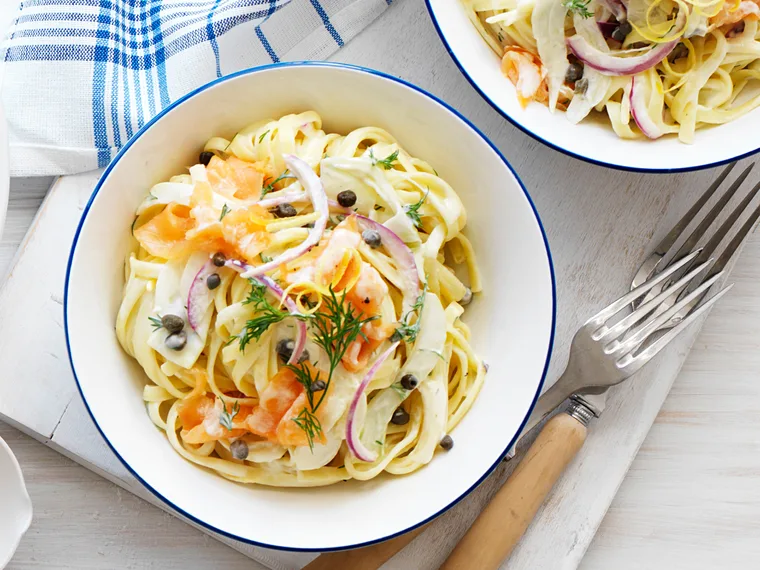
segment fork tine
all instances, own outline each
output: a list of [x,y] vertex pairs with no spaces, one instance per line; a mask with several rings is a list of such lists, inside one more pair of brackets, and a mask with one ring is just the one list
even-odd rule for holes
[[676,271],[691,261],[699,254],[701,250],[697,250],[667,268],[635,289],[615,301],[586,322],[584,326],[589,326],[593,325],[600,326],[608,319],[636,299],[643,295],[666,279]]
[[669,251],[683,231],[695,217],[705,204],[712,196],[728,175],[738,163],[733,162],[726,167],[715,180],[712,184],[677,223],[662,241],[658,245],[655,249],[655,253],[659,253],[662,257]]
[[642,304],[633,312],[609,328],[603,327],[596,333],[592,334],[593,339],[599,341],[609,341],[618,337],[646,316],[672,295],[676,293],[693,279],[697,275],[703,271],[712,261],[712,259],[708,259],[685,275],[679,280],[665,289],[650,300]]
[[753,162],[744,169],[744,170],[710,210],[703,220],[699,224],[690,235],[674,256],[674,259],[678,259],[684,254],[692,250],[703,236],[747,177],[754,166]]
[[711,287],[720,277],[723,273],[719,273],[704,282],[694,291],[675,304],[666,311],[656,315],[633,331],[631,335],[620,342],[615,341],[611,343],[604,349],[607,354],[618,353],[621,355],[631,352],[648,338],[650,334],[672,319],[677,313],[695,299],[699,297]]
[[715,273],[723,270],[747,235],[752,229],[760,216],[760,204],[754,211],[729,243],[725,250],[718,259],[710,272],[710,276]]
[[714,304],[732,288],[733,283],[720,291],[692,312],[680,323],[635,356],[630,353],[618,360],[617,365],[620,369],[626,368],[628,372],[632,374],[644,365],[677,336],[683,331]]
[[[739,218],[747,208],[750,203],[760,190],[760,182],[754,186],[754,187],[733,211],[703,248],[702,252],[693,263],[696,265],[703,262],[714,253],[718,246],[728,233]],[[717,270],[723,270],[722,266]]]

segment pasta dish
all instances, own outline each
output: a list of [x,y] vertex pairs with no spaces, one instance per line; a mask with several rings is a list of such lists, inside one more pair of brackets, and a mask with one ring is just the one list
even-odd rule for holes
[[568,120],[576,124],[590,115],[605,113],[618,137],[629,139],[645,137],[655,139],[668,134],[676,134],[683,143],[693,143],[696,129],[729,122],[749,112],[760,104],[760,43],[758,39],[759,0],[462,0],[470,19],[487,43],[501,57],[501,70],[515,86],[518,99],[523,106],[534,100],[547,105],[551,111],[563,109]]
[[143,394],[149,416],[179,455],[232,481],[277,486],[320,486],[350,479],[368,480],[382,473],[407,474],[430,462],[437,450],[452,450],[451,431],[474,404],[487,370],[470,345],[470,330],[459,318],[482,284],[471,244],[463,232],[467,214],[458,196],[430,165],[404,151],[389,133],[371,126],[342,135],[324,132],[318,113],[306,112],[250,125],[230,139],[211,138],[190,171],[155,185],[138,207],[132,229],[134,240],[125,265],[125,288],[116,320],[117,337],[124,350],[138,362],[148,379]]

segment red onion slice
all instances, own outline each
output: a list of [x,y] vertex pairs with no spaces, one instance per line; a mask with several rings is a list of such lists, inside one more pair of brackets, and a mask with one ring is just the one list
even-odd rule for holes
[[[301,315],[294,300],[287,296],[279,285],[273,280],[264,274],[253,278],[253,279],[265,285],[287,308],[292,316]],[[307,335],[307,327],[305,322],[301,319],[297,319],[297,331],[295,342],[295,347],[287,364],[293,364],[297,363],[305,347]],[[244,274],[254,268],[241,260],[231,259],[226,261],[225,265],[239,272]]]
[[194,278],[188,291],[187,302],[187,307],[188,323],[193,330],[196,331],[213,300],[214,293],[209,288],[207,284],[207,278],[215,272],[213,261],[210,260],[203,265]]
[[355,416],[359,401],[366,388],[383,363],[395,350],[400,343],[396,342],[377,358],[365,375],[357,389],[353,397],[348,411],[346,427],[346,441],[349,449],[354,456],[358,459],[365,462],[374,462],[377,458],[377,454],[369,451],[360,440],[358,427],[355,421]]
[[243,273],[243,277],[256,277],[274,269],[299,257],[309,250],[321,240],[329,215],[329,209],[327,197],[320,179],[308,164],[296,156],[288,154],[283,157],[286,165],[310,195],[314,210],[320,214],[318,219],[314,223],[314,227],[310,229],[308,237],[300,244],[286,251],[268,263],[255,267],[251,266]]
[[635,122],[638,127],[644,135],[651,139],[660,138],[663,134],[660,128],[652,119],[649,115],[647,101],[645,100],[643,84],[646,80],[644,76],[637,75],[632,78],[630,94],[629,101],[630,99],[631,112]]
[[601,51],[593,46],[582,36],[577,34],[565,40],[570,50],[585,64],[605,75],[615,76],[632,75],[646,70],[654,66],[668,56],[680,40],[674,40],[670,42],[659,44],[646,53],[638,56],[628,57],[619,57]]
[[362,215],[353,214],[358,219],[359,224],[376,231],[380,234],[383,245],[394,261],[402,277],[403,309],[402,314],[406,314],[416,302],[420,293],[419,274],[413,253],[400,237],[387,227]]
[[281,204],[288,203],[299,202],[308,200],[308,193],[304,191],[290,191],[276,197],[262,199],[257,202],[257,204],[265,208],[274,207]]

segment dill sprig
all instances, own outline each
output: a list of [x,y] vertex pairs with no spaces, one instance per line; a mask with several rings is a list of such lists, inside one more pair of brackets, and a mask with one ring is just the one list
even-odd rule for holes
[[313,452],[314,443],[314,439],[322,434],[322,428],[319,419],[305,406],[298,415],[297,417],[292,418],[292,421],[305,433],[310,450]]
[[[398,327],[391,337],[392,342],[403,340],[407,343],[412,343],[416,341],[420,328],[422,311],[424,309],[425,295],[427,291],[427,283],[425,283],[420,294],[410,309],[403,317]],[[411,315],[416,312],[418,317],[413,325],[409,323]]]
[[150,191],[147,198],[148,201],[156,200],[159,198],[153,194],[152,191]]
[[229,431],[233,430],[232,422],[239,412],[240,409],[239,402],[236,401],[233,405],[230,412],[228,412],[226,403],[220,395],[220,399],[223,405],[223,409],[220,416],[219,423]]
[[149,316],[148,318],[151,323],[153,327],[154,331],[163,328],[163,324],[160,315],[157,317]]
[[262,262],[263,263],[267,263],[272,261],[272,257],[264,255],[263,253],[260,253],[259,256]]
[[222,221],[225,216],[231,211],[227,204],[225,203],[222,208],[220,216],[219,221]]
[[313,387],[319,379],[319,370],[314,374],[312,367],[306,364],[306,362],[298,362],[296,365],[286,364],[285,367],[293,371],[297,381],[303,386],[307,395],[307,399],[309,403],[309,407],[313,410],[315,409],[313,398],[314,394]]
[[270,326],[283,320],[291,314],[275,307],[266,299],[265,295],[267,289],[265,285],[254,279],[249,279],[251,286],[251,290],[246,299],[242,302],[244,305],[253,304],[257,316],[247,321],[240,333],[231,337],[229,343],[238,338],[240,351],[243,352],[248,344],[252,341],[258,341]]
[[259,136],[258,142],[260,145],[263,141],[265,137],[270,131],[270,129],[267,130]]
[[429,189],[425,194],[419,201],[414,204],[405,206],[405,210],[407,215],[412,221],[416,228],[421,228],[421,220],[419,210],[427,199],[429,193]]
[[260,198],[264,198],[267,194],[275,190],[274,186],[282,180],[294,178],[294,176],[290,175],[287,169],[276,178],[264,186],[262,189]]
[[329,364],[329,372],[325,387],[313,408],[315,412],[324,399],[329,389],[333,374],[351,343],[362,333],[361,329],[363,325],[378,318],[378,317],[361,318],[361,313],[356,315],[351,307],[345,302],[346,294],[345,289],[339,299],[330,285],[328,294],[322,297],[323,309],[311,315],[311,321],[316,332],[313,338],[314,342],[326,352]]
[[369,151],[369,155],[373,165],[377,166],[386,170],[389,170],[393,168],[393,164],[398,158],[399,153],[398,149],[384,159],[380,160],[375,157],[371,148]]
[[139,216],[135,216],[135,217],[131,225],[131,233],[134,237],[135,225],[139,218]]
[[593,12],[589,11],[588,7],[591,1],[592,0],[586,0],[585,2],[582,0],[563,0],[562,5],[566,9],[571,12],[576,13],[585,18],[593,17]]

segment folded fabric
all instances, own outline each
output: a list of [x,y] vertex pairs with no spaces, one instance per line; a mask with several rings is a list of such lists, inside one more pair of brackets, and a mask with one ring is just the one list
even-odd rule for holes
[[209,81],[241,69],[282,61],[326,58],[380,14],[392,0],[29,0],[21,3],[3,45],[3,75],[2,98],[8,121],[12,176],[69,174],[104,167],[116,154],[121,146],[151,117],[182,95]]

